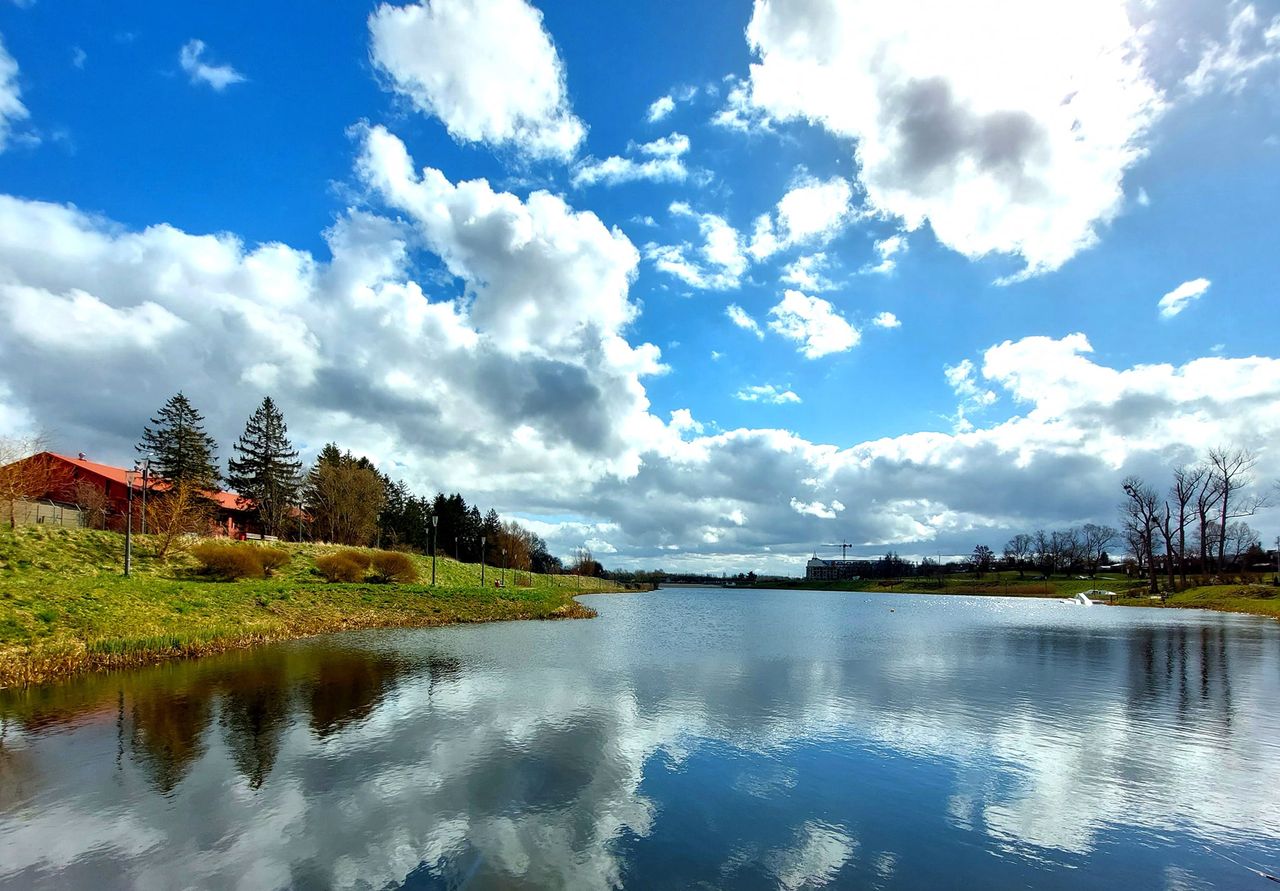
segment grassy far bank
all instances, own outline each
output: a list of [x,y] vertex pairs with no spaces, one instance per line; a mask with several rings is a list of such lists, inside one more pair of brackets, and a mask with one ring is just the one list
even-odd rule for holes
[[[620,590],[620,586],[596,579],[507,572],[507,587],[493,588],[502,571],[491,566],[486,571],[486,587],[480,588],[480,567],[441,557],[437,562],[437,587],[430,586],[431,559],[413,555],[421,580],[411,584],[327,583],[315,570],[315,558],[341,550],[335,546],[280,543],[292,559],[271,578],[223,582],[199,575],[196,560],[182,552],[158,561],[148,538],[136,536],[132,579],[121,575],[123,537],[116,533],[36,525],[0,530],[0,687],[40,682],[81,671],[123,667],[335,631],[359,628],[432,625],[503,620],[589,617],[595,613],[574,601],[574,594]],[[236,547],[261,547],[251,542]]]
[[[1164,602],[1148,597],[1146,580],[1113,575],[1101,575],[1094,579],[1079,579],[1073,576],[1044,579],[1019,578],[1016,572],[988,574],[981,579],[959,574],[937,578],[887,579],[865,579],[845,581],[796,581],[782,585],[788,588],[861,592],[912,593],[1065,598],[1093,589],[1113,591],[1119,596],[1112,602],[1124,606],[1195,608],[1244,613],[1280,619],[1280,588],[1264,584],[1231,584],[1198,586],[1170,594]],[[758,583],[754,587],[775,587],[780,586]]]

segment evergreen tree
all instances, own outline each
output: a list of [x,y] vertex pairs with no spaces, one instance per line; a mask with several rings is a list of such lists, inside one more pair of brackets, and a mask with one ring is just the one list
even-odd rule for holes
[[151,469],[154,474],[176,486],[185,483],[205,490],[217,488],[219,476],[216,460],[216,442],[204,431],[202,415],[194,408],[184,394],[180,392],[168,400],[157,416],[150,420],[151,426],[146,426],[137,450],[150,456]]
[[278,536],[285,532],[290,513],[297,503],[301,468],[297,453],[287,437],[287,428],[282,414],[270,397],[266,397],[247,421],[244,432],[233,448],[239,457],[228,460],[228,483],[241,497],[252,502],[265,534]]

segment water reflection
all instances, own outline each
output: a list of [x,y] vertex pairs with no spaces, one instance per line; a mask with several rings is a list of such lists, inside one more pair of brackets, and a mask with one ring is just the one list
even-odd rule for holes
[[744,887],[1020,885],[1160,885],[1168,875],[1199,885],[1237,887],[1248,877],[1221,855],[1263,860],[1280,845],[1280,806],[1268,790],[1280,787],[1280,625],[1240,617],[987,600],[689,592],[596,600],[600,620],[345,635],[0,696],[0,885],[64,887],[111,884],[282,887],[492,887],[725,886]]

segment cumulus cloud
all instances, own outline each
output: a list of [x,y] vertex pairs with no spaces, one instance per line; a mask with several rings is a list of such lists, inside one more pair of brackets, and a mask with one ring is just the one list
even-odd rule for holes
[[887,311],[882,311],[872,319],[871,324],[877,327],[889,329],[901,327],[901,323],[894,313]]
[[770,309],[769,327],[782,336],[800,343],[799,351],[807,358],[814,359],[830,354],[850,350],[860,342],[860,332],[846,321],[828,301],[788,289],[780,302]]
[[810,292],[820,292],[834,289],[835,284],[827,278],[824,272],[830,265],[827,255],[824,251],[808,255],[802,255],[783,267],[781,279],[784,283],[795,285],[797,289]]
[[944,376],[948,384],[956,395],[961,398],[954,419],[956,429],[960,431],[971,430],[973,425],[967,414],[981,410],[995,403],[999,397],[993,390],[980,386],[976,373],[976,367],[970,359],[965,359],[953,366],[944,366]]
[[661,245],[650,243],[645,245],[645,256],[661,271],[676,277],[692,287],[707,290],[727,290],[737,287],[748,267],[748,260],[742,235],[719,215],[694,211],[686,202],[675,202],[668,208],[674,217],[695,220],[703,240],[701,245],[696,247],[688,242],[677,245]]
[[27,119],[29,112],[21,100],[21,95],[18,83],[19,68],[17,63],[7,51],[0,39],[0,152],[4,151],[10,139],[13,123]]
[[1210,289],[1211,281],[1205,278],[1198,278],[1183,283],[1163,296],[1158,303],[1160,315],[1164,318],[1171,318],[1179,314],[1192,303],[1200,299]]
[[756,335],[757,338],[763,339],[764,333],[755,319],[748,314],[743,308],[735,304],[730,304],[726,309],[726,314],[733,324]]
[[179,62],[181,67],[188,75],[192,84],[205,84],[219,92],[231,85],[245,81],[246,77],[229,64],[210,64],[203,59],[206,47],[202,40],[192,39],[181,48],[179,54]]
[[824,243],[832,238],[852,216],[852,188],[848,180],[840,177],[833,177],[824,181],[805,176],[778,201],[774,216],[764,215],[757,219],[750,249],[753,258],[763,259],[780,250],[808,242]]
[[531,158],[572,158],[585,135],[585,125],[572,113],[562,62],[549,34],[544,30],[542,13],[524,0],[433,0],[401,6],[382,3],[369,17],[372,59],[392,87],[422,112],[440,118],[454,140],[512,147]]
[[[494,492],[529,509],[609,473],[634,474],[641,450],[680,435],[651,414],[642,378],[664,371],[656,346],[630,344],[623,333],[637,311],[628,294],[639,255],[624,235],[547,193],[535,192],[523,200],[480,181],[453,183],[435,170],[416,171],[401,142],[382,129],[363,132],[357,170],[373,198],[403,214],[407,225],[364,210],[348,210],[327,234],[328,261],[278,243],[247,247],[232,235],[193,235],[163,224],[136,232],[65,206],[0,197],[0,350],[8,359],[0,381],[17,407],[38,407],[42,424],[58,431],[66,448],[84,448],[105,458],[128,455],[141,423],[175,388],[184,387],[210,420],[210,430],[224,443],[233,439],[253,403],[268,391],[283,405],[301,447],[314,450],[331,437],[420,488],[460,489],[483,499]],[[427,246],[462,285],[432,295],[410,276],[414,245]],[[80,380],[78,405],[58,396],[69,374]]]
[[601,160],[589,160],[580,165],[573,174],[572,181],[575,186],[588,186],[597,184],[614,185],[632,181],[676,182],[685,180],[689,174],[682,157],[689,152],[690,144],[688,137],[676,131],[668,136],[634,147],[644,160],[614,156]]
[[798,404],[802,402],[801,398],[791,389],[770,384],[743,387],[734,394],[734,398],[747,402],[758,402],[775,405],[790,404]]
[[1229,7],[1234,13],[1229,24],[1225,42],[1211,40],[1207,42],[1196,69],[1184,78],[1183,83],[1191,95],[1198,96],[1218,90],[1238,95],[1259,72],[1274,68],[1280,57],[1280,13],[1269,19],[1262,19],[1254,5],[1235,2]]
[[887,274],[893,271],[897,264],[896,256],[906,251],[907,245],[906,237],[900,233],[875,242],[874,248],[879,258],[879,262],[873,265],[869,265],[863,268],[863,273]]
[[[1027,275],[1054,269],[1097,241],[1098,231],[1123,209],[1122,177],[1145,154],[1144,137],[1163,107],[1162,94],[1144,72],[1140,36],[1121,4],[1100,0],[1074,4],[949,3],[932,0],[885,4],[862,0],[757,0],[746,37],[758,58],[736,102],[758,110],[767,119],[809,121],[854,142],[860,182],[871,210],[900,219],[910,231],[928,222],[941,242],[970,258],[1002,253],[1022,257]],[[731,120],[749,123],[750,118],[730,103]]]
[[674,98],[670,95],[664,95],[652,103],[648,108],[646,118],[648,122],[652,123],[661,120],[671,113],[675,107],[675,103]]

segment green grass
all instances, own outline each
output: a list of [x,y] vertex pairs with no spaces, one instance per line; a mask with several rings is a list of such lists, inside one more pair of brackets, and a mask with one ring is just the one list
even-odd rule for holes
[[618,586],[595,579],[507,572],[508,587],[492,587],[502,572],[490,566],[486,571],[486,587],[480,588],[480,567],[441,557],[437,563],[438,586],[432,588],[430,558],[415,556],[421,580],[413,584],[329,584],[315,572],[314,559],[339,547],[277,543],[291,553],[291,561],[272,578],[221,583],[201,576],[192,557],[179,552],[166,561],[153,557],[153,543],[139,535],[135,544],[132,579],[121,576],[123,538],[116,533],[38,526],[0,530],[0,686],[37,682],[83,670],[114,668],[345,629],[396,626],[419,626],[515,619],[586,617],[594,614],[573,599],[575,594],[619,590]]
[[1280,618],[1280,588],[1261,584],[1241,584],[1192,587],[1168,596],[1164,604],[1147,596],[1147,580],[1114,575],[1103,574],[1094,579],[1079,579],[1073,576],[1054,577],[1046,580],[1019,577],[1016,572],[987,573],[982,579],[976,579],[970,574],[949,574],[936,579],[864,579],[853,581],[791,582],[781,586],[801,589],[870,592],[948,594],[1069,598],[1080,592],[1096,589],[1113,591],[1120,595],[1114,602],[1119,605],[1194,608],[1245,613]]
[[1111,590],[1121,594],[1143,585],[1142,581],[1106,574],[1093,579],[1079,579],[1072,576],[1055,577],[1045,580],[1028,577],[1020,578],[1016,572],[986,573],[980,580],[970,573],[945,575],[934,578],[866,579],[843,581],[801,581],[788,583],[784,586],[803,589],[869,592],[985,595],[1068,598],[1079,592],[1095,589]]
[[1269,585],[1256,584],[1244,585],[1237,584],[1192,587],[1170,595],[1164,603],[1147,598],[1144,592],[1140,592],[1138,597],[1117,601],[1123,605],[1194,608],[1243,613],[1280,618],[1280,588]]

